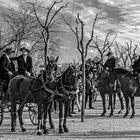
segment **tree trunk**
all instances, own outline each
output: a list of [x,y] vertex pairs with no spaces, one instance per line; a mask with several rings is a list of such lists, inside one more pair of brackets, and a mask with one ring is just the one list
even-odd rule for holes
[[85,87],[86,89],[85,84],[85,58],[86,57],[82,56],[82,84],[83,88],[82,95],[82,102],[81,115],[81,122],[84,122],[85,108],[85,89],[86,91]]
[[17,41],[19,42],[15,42],[15,50],[14,57],[17,57],[20,46],[20,42],[22,41]]
[[49,44],[49,40],[48,39],[45,43],[45,50],[44,55],[45,65],[45,69],[46,71],[46,67],[48,62],[47,61],[48,49]]

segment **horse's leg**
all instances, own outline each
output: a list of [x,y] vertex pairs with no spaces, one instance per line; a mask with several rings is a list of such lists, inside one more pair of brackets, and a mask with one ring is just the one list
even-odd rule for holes
[[128,113],[129,115],[129,109],[130,111],[129,106],[129,97],[128,96],[124,94],[124,96],[126,103],[126,112],[124,116],[124,118],[127,117]]
[[55,127],[52,120],[52,116],[51,115],[53,102],[52,102],[49,107],[48,110],[49,121],[50,127],[51,129],[55,129]]
[[116,98],[116,93],[113,94],[114,103],[113,106],[114,104],[114,108],[115,110]]
[[111,111],[109,117],[113,116],[114,108],[114,106],[112,102],[112,95],[114,94],[110,93],[109,94],[109,102],[111,109]]
[[54,110],[56,113],[57,109],[57,105],[56,101],[53,101]]
[[47,116],[49,105],[49,104],[45,102],[43,105],[43,116],[44,114],[43,119],[43,134],[48,134],[48,131],[46,127],[47,121]]
[[23,125],[23,121],[22,116],[24,105],[22,105],[22,102],[20,102],[19,107],[20,109],[18,111],[19,120],[20,126],[22,130],[22,132],[25,132],[26,130]]
[[89,108],[92,109],[93,108],[92,105],[92,93],[90,88],[89,95]]
[[16,122],[16,102],[17,101],[13,100],[11,102],[11,131],[14,132],[15,132]]
[[120,114],[121,114],[124,109],[123,98],[121,94],[121,91],[116,94],[118,95],[121,106],[121,110],[117,113]]
[[106,110],[105,98],[105,94],[103,93],[101,93],[102,102],[103,108],[103,114],[102,112],[101,117],[105,116]]
[[[109,101],[107,109],[110,110],[110,103]],[[108,99],[109,97],[107,93],[107,95],[107,100],[110,100]]]
[[131,104],[132,110],[132,114],[130,118],[136,117],[135,116],[135,112],[134,103],[134,97],[135,96],[131,97]]
[[78,95],[77,93],[76,98],[76,103],[79,113],[81,111],[80,102]]
[[76,98],[72,99],[72,108],[71,112],[72,114],[76,114],[74,111],[74,107],[76,99],[74,99]]
[[38,122],[37,131],[38,129],[37,135],[41,135],[42,133],[41,134],[42,121],[42,112],[43,114],[42,109],[42,104],[40,102],[38,105]]
[[65,106],[64,111],[64,120],[63,124],[64,132],[69,132],[69,131],[66,124],[67,123],[68,109],[70,105],[70,101],[68,101],[63,105],[65,105],[64,108]]
[[[63,116],[63,104],[60,100],[59,105],[59,133],[64,133],[63,126],[62,128]],[[69,112],[69,109],[68,110]]]

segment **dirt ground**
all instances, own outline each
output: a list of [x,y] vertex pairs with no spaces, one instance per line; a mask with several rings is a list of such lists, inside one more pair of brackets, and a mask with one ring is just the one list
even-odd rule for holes
[[[80,117],[80,113],[75,109],[76,114],[72,115],[74,116],[70,118],[68,118],[68,122],[67,124],[69,129],[69,133],[61,134],[58,133],[58,114],[53,114],[53,118],[55,126],[55,130],[49,130],[49,134],[45,135],[39,136],[36,135],[36,126],[33,125],[29,119],[28,115],[28,111],[24,113],[24,123],[27,130],[26,132],[22,133],[18,122],[17,124],[17,128],[15,133],[10,132],[10,117],[9,113],[5,113],[4,120],[2,125],[0,128],[0,140],[52,140],[75,140],[96,139],[100,139],[102,140],[107,139],[105,140],[112,139],[140,139],[140,98],[137,98],[135,102],[136,106],[136,116],[134,119],[130,119],[130,114],[127,118],[123,119],[123,114],[117,114],[118,110],[119,112],[120,105],[117,103],[113,118],[108,117],[109,113],[108,109],[107,112],[106,117],[99,117],[102,112],[102,107],[101,100],[97,100],[94,104],[95,109],[86,109],[85,112],[85,120],[82,124]],[[48,127],[49,129],[49,124]]]

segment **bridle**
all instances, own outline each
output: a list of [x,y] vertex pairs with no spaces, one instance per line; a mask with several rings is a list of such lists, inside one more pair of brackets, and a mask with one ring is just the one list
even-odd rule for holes
[[[65,84],[63,81],[63,79],[64,79],[66,74],[68,70],[64,72],[60,77],[60,79],[61,87],[60,87],[62,90],[67,92],[74,91],[73,89],[75,88],[76,82],[73,84],[70,80],[69,78],[70,84],[70,85]],[[76,78],[76,70],[71,68],[70,70],[74,71],[71,73],[74,73]],[[69,87],[70,90],[68,90]],[[74,75],[69,75],[72,76]],[[64,77],[63,78],[63,76],[64,76]],[[73,76],[73,78],[74,78],[74,77]],[[75,79],[75,81],[76,81],[76,80]]]

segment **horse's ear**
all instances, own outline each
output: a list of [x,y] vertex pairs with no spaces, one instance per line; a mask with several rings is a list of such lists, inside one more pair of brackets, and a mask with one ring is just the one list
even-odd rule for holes
[[58,62],[59,56],[57,56],[57,58],[55,60],[56,64]]

